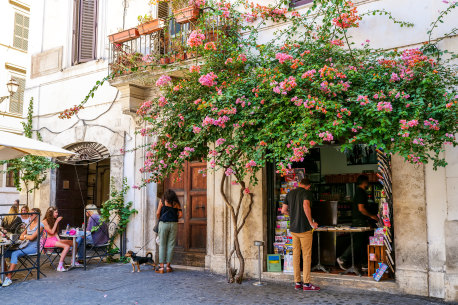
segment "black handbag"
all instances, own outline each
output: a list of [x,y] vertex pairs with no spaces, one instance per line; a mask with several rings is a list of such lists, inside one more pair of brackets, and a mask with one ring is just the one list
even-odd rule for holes
[[[160,220],[159,218],[159,220],[153,228],[153,231],[156,233],[158,233],[158,227]],[[167,214],[168,213],[168,209],[162,216],[161,214],[161,217]]]

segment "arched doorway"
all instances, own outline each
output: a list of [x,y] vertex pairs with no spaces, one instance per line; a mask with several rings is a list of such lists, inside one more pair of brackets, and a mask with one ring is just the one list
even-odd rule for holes
[[66,149],[74,152],[77,154],[67,157],[58,158],[59,167],[56,173],[56,207],[58,208],[60,216],[64,218],[61,224],[63,227],[67,225],[80,227],[84,220],[84,207],[88,204],[94,204],[99,208],[109,197],[110,175],[110,155],[107,148],[99,143],[91,142],[79,142],[66,147]]

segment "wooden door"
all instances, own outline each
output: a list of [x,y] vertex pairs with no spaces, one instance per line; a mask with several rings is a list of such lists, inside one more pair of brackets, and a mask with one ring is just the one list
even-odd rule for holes
[[175,251],[174,259],[175,263],[196,266],[204,266],[205,263],[207,223],[207,190],[206,177],[198,171],[206,169],[206,162],[187,162],[184,167],[184,171],[180,177],[176,174],[171,175],[164,183],[164,189],[171,189],[176,192],[181,204],[183,212],[183,218],[179,220],[178,229],[177,245]]
[[84,220],[84,208],[87,195],[87,183],[88,171],[87,166],[77,166],[62,164],[60,164],[57,170],[56,195],[56,205],[60,216],[64,217],[60,225],[63,230],[67,224],[80,227]]

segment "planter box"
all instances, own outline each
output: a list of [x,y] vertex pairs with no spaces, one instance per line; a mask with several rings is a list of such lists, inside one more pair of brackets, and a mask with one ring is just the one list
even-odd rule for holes
[[161,19],[154,19],[154,20],[144,23],[138,26],[137,28],[140,35],[144,35],[148,34],[161,30],[164,26],[164,21]]
[[164,58],[160,58],[160,64],[162,65],[169,64],[170,62],[170,58],[168,57],[162,57]]
[[132,29],[125,30],[108,36],[110,42],[114,44],[119,44],[127,41],[132,40],[138,37],[139,37],[139,30],[138,32],[137,28],[130,28]]
[[173,11],[176,22],[182,24],[197,20],[198,17],[200,12],[199,8],[195,6],[189,6],[179,10]]

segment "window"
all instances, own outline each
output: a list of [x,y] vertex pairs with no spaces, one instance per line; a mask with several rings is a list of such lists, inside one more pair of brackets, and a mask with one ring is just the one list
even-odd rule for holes
[[23,104],[24,96],[25,84],[25,80],[26,79],[13,76],[12,75],[12,79],[19,83],[19,87],[16,93],[14,93],[11,97],[9,107],[9,112],[18,114],[22,114],[23,112]]
[[97,28],[97,16],[98,0],[74,0],[74,16],[72,58],[73,65],[86,62],[96,59],[96,50]]
[[[11,171],[8,171],[6,174],[6,187],[15,187],[14,184],[15,172]],[[8,165],[7,166],[8,168]]]
[[19,13],[15,13],[14,24],[14,31],[13,46],[16,48],[26,51],[28,50],[28,46],[29,24],[29,17]]
[[290,6],[292,7],[296,7],[307,4],[313,2],[313,0],[291,0],[290,2]]

